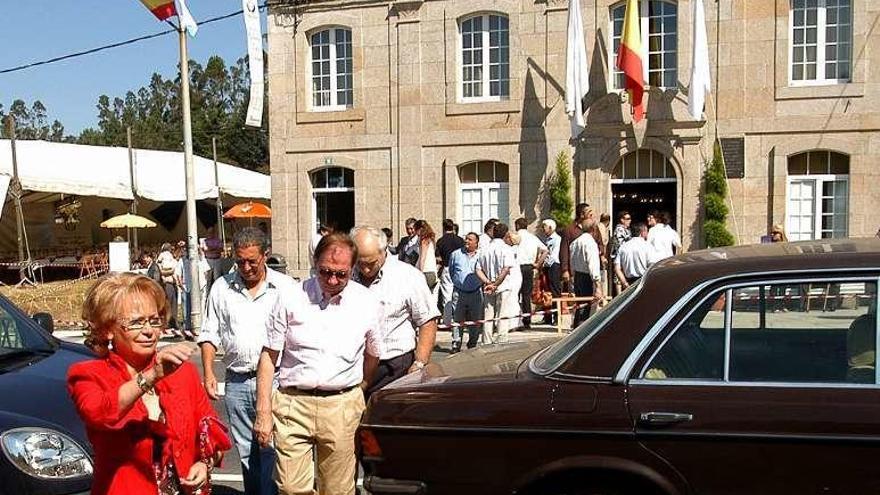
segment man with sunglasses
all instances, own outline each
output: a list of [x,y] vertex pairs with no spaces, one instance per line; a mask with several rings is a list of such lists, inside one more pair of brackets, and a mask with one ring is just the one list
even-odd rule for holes
[[382,306],[382,317],[380,327],[383,337],[383,352],[380,358],[379,367],[367,391],[368,395],[404,375],[421,370],[430,360],[436,337],[437,323],[440,313],[420,271],[407,264],[386,256],[386,237],[378,228],[365,226],[352,228],[352,237],[358,249],[357,271],[354,278],[377,296]]
[[[382,348],[382,337],[379,329],[380,307],[378,299],[367,289],[350,281],[358,250],[347,234],[335,233],[326,236],[317,244],[314,256],[316,275],[291,290],[280,295],[270,317],[265,343],[261,353],[257,382],[257,419],[254,426],[256,438],[263,445],[268,445],[274,433],[278,458],[275,475],[280,492],[286,494],[314,493],[315,483],[320,494],[352,494],[355,490],[355,434],[365,405],[364,390],[378,363]],[[279,355],[278,391],[272,395],[272,378]]]
[[218,400],[218,381],[212,365],[218,348],[224,348],[223,362],[225,366],[225,403],[229,417],[229,424],[242,464],[245,493],[249,495],[278,493],[272,477],[275,461],[275,451],[271,448],[260,448],[254,437],[253,428],[256,415],[256,375],[259,358],[266,336],[266,323],[280,293],[290,291],[297,286],[293,279],[266,266],[269,244],[266,234],[255,227],[247,227],[237,232],[232,240],[236,270],[216,280],[210,291],[205,320],[197,340],[201,348],[205,389],[211,399]]

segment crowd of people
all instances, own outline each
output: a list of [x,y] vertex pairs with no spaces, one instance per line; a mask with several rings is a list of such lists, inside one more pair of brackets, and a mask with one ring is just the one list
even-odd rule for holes
[[[185,341],[158,348],[161,332],[174,324],[176,290],[187,293],[187,258],[180,246],[163,245],[156,257],[144,256],[144,274],[114,274],[97,282],[87,297],[83,314],[88,323],[87,342],[97,353],[97,359],[72,366],[68,376],[69,389],[95,449],[95,494],[128,493],[133,485],[164,494],[203,493],[221,453],[234,445],[241,461],[246,494],[305,493],[350,494],[355,492],[356,462],[355,434],[367,398],[393,380],[422,369],[431,361],[439,323],[482,321],[453,327],[453,352],[483,343],[505,343],[511,326],[530,326],[533,294],[547,291],[555,295],[567,290],[598,297],[611,293],[613,272],[623,287],[634,282],[647,266],[681,246],[663,213],[654,213],[647,219],[650,226],[631,226],[629,214],[621,213],[618,225],[609,233],[608,220],[586,204],[577,206],[575,220],[559,232],[553,219],[542,220],[538,233],[529,232],[527,219],[516,219],[513,230],[495,218],[486,223],[482,233],[468,232],[461,238],[453,221],[444,220],[439,238],[426,220],[407,220],[407,233],[393,247],[389,230],[359,225],[346,234],[323,228],[311,244],[312,276],[301,282],[268,267],[269,239],[257,228],[243,228],[233,236],[233,270],[216,265],[223,248],[206,239],[200,253],[200,282],[207,294],[204,323],[196,338],[203,366],[201,382],[189,359],[195,348]],[[228,413],[229,427],[220,425],[210,401],[222,399]],[[224,370],[221,377],[213,368],[220,351]]]

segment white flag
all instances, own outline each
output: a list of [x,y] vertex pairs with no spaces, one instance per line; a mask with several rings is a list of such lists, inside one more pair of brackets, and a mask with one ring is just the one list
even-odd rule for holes
[[245,124],[254,127],[261,127],[263,110],[264,80],[263,66],[264,64],[260,14],[257,0],[242,0],[247,39],[250,82],[250,94]]
[[185,30],[191,37],[195,37],[198,30],[198,26],[191,14],[186,4],[185,0],[177,0],[178,5],[177,6],[178,17],[181,28]]
[[580,6],[580,0],[569,0],[566,57],[565,111],[571,121],[572,139],[576,139],[585,128],[584,112],[582,100],[589,91],[589,84],[587,54],[584,39],[584,32]]
[[706,95],[711,89],[709,58],[704,9],[702,0],[692,0],[693,8],[692,16],[693,23],[692,70],[688,94],[688,101],[689,113],[695,121],[702,118]]

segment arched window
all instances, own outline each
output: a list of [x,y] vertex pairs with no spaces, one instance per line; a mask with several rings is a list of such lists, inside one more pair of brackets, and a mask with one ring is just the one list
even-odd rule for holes
[[355,186],[354,173],[351,169],[339,167],[326,167],[311,172],[310,177],[312,188],[315,231],[322,225],[332,226],[336,230],[348,231],[354,224],[355,219],[354,204]]
[[510,93],[509,22],[507,16],[499,14],[479,14],[462,19],[459,24],[460,36],[460,98],[465,102],[485,101],[495,101],[508,98]]
[[319,111],[335,111],[347,109],[353,106],[353,70],[352,47],[352,33],[350,29],[342,27],[335,27],[314,32],[309,35],[310,47],[310,65],[308,69],[311,79],[311,100],[312,110]]
[[[648,60],[643,62],[645,78],[649,86],[663,88],[677,88],[677,4],[667,0],[640,0],[640,31],[642,35],[642,45],[646,48]],[[610,14],[612,40],[609,64],[612,69],[612,84],[615,89],[624,89],[623,73],[617,69],[616,62],[623,31],[623,25],[626,3],[622,2],[611,7]]]
[[614,169],[611,176],[612,180],[625,180],[629,181],[642,180],[653,182],[658,182],[661,180],[670,180],[674,181],[676,177],[674,169],[669,159],[658,151],[644,149],[628,153],[622,157]]
[[491,218],[497,218],[505,223],[509,223],[508,213],[509,207],[509,179],[508,164],[492,161],[475,161],[460,166],[458,171],[460,182],[460,213],[459,220],[461,233],[474,232],[481,233],[484,223]]
[[850,160],[849,155],[825,150],[814,150],[788,156],[787,210],[787,227],[789,240],[807,240],[825,238],[840,238],[848,236],[848,191]]

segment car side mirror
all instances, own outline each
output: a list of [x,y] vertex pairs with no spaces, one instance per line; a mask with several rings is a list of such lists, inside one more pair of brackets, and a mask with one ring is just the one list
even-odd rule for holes
[[50,333],[50,334],[54,332],[54,323],[52,315],[49,313],[43,312],[39,312],[32,316],[33,320],[38,323],[41,327]]

